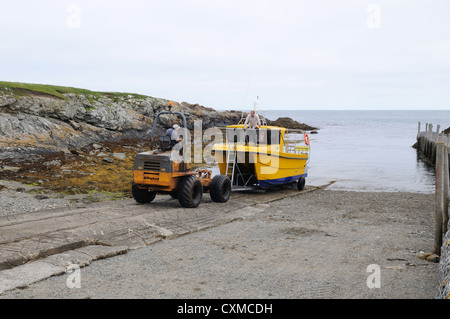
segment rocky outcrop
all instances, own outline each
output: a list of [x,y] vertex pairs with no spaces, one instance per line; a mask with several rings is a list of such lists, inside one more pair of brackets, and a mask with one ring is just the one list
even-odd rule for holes
[[[112,142],[127,139],[149,140],[155,116],[159,111],[168,110],[169,100],[134,94],[120,93],[102,93],[79,89],[50,86],[34,85],[0,82],[0,159],[24,154],[69,152],[74,149],[80,148],[93,143]],[[211,108],[185,102],[178,103],[173,101],[172,111],[182,113],[186,116],[188,129],[193,130],[195,121],[202,120],[203,129],[214,127],[224,127],[231,124],[237,124],[243,115],[240,111],[227,111],[219,112]],[[290,128],[309,130],[316,129],[288,118],[282,118],[275,121],[266,120],[268,124]],[[175,124],[182,124],[181,120],[175,116],[164,115],[159,118],[159,130],[164,131]]]
[[[63,94],[64,98],[30,91],[26,93],[17,94],[14,90],[2,88],[0,92],[0,158],[8,157],[19,153],[68,152],[70,148],[78,148],[92,143],[134,138],[139,139],[145,139],[149,138],[155,116],[159,111],[167,110],[168,100],[150,97],[122,94],[104,94],[100,95],[78,94]],[[240,118],[240,114],[236,112],[220,112],[195,104],[173,102],[172,111],[178,111],[185,114],[188,122],[188,128],[193,129],[195,120],[202,120],[205,128],[235,124]],[[173,125],[177,122],[177,118],[172,116],[162,116],[160,120],[161,130]]]
[[274,121],[267,120],[267,124],[270,125],[275,126],[284,127],[288,129],[298,129],[306,131],[315,131],[319,129],[303,123],[300,123],[290,118],[286,117],[282,117]]

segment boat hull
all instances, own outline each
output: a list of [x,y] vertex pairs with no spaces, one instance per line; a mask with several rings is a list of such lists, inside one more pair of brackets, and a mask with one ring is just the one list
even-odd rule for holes
[[306,178],[307,176],[307,158],[289,157],[284,154],[277,157],[264,155],[258,157],[259,160],[255,163],[255,168],[260,187],[265,188],[289,184],[298,181],[301,177]]
[[247,146],[238,147],[232,150],[228,150],[224,147],[215,147],[215,156],[218,163],[221,174],[232,177],[232,172],[227,163],[227,158],[228,152],[236,152],[236,161],[241,169],[251,173],[256,177],[256,184],[261,188],[268,188],[296,182],[301,178],[307,178],[307,168],[308,154],[291,154],[278,152],[278,150],[272,151],[268,150],[264,151]]
[[269,188],[273,187],[280,186],[297,182],[301,177],[306,178],[308,174],[302,174],[304,175],[292,176],[278,179],[260,180],[258,185],[262,188]]

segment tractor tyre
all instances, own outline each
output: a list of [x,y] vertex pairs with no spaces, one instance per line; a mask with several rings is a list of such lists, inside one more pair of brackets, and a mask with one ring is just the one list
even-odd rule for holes
[[213,179],[210,186],[210,196],[213,201],[219,203],[227,203],[231,195],[231,191],[232,187],[231,182],[228,176],[222,175],[218,175],[213,178]]
[[304,177],[300,177],[300,178],[297,183],[297,189],[300,191],[304,190],[306,181]]
[[194,176],[188,176],[183,178],[180,184],[178,192],[178,199],[181,205],[185,208],[194,208],[198,207],[202,199],[203,193],[203,186],[201,182],[198,177],[193,175]]
[[174,199],[178,199],[178,193],[175,189],[175,191],[172,191],[168,194]]
[[150,203],[154,200],[156,196],[156,192],[152,192],[145,189],[140,189],[137,184],[133,183],[132,186],[132,194],[136,202],[140,204],[146,204]]

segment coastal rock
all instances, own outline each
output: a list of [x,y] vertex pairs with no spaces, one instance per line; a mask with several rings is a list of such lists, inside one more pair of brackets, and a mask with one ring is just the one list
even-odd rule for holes
[[14,113],[1,113],[0,120],[0,150],[0,158],[5,151],[24,153],[46,153],[59,152],[65,149],[77,148],[94,142],[98,142],[119,137],[117,132],[104,130],[88,124],[79,124],[82,130],[76,130],[68,123],[49,117],[43,117],[27,114],[21,114],[22,119],[20,121]]
[[303,123],[301,123],[292,119],[288,117],[282,117],[274,121],[267,120],[268,125],[284,127],[288,129],[299,129],[305,131],[316,131],[319,129]]
[[437,255],[432,253],[427,253],[421,252],[420,254],[419,252],[418,258],[422,260],[426,260],[426,261],[434,263],[438,263],[440,259],[440,256]]
[[18,101],[14,98],[6,96],[0,96],[0,107],[3,107],[11,105],[17,102]]
[[[125,139],[148,140],[153,126],[155,114],[168,109],[168,100],[135,94],[119,93],[102,93],[79,89],[49,86],[39,86],[37,91],[33,90],[34,85],[1,82],[8,84],[0,87],[0,159],[17,156],[40,153],[71,153],[78,148],[95,143],[100,144],[106,141],[117,141]],[[239,111],[219,111],[196,104],[173,102],[172,112],[182,112],[186,116],[188,129],[193,130],[195,121],[202,121],[202,128],[223,127],[238,123],[242,115]],[[307,130],[316,129],[287,118],[282,118],[268,124]],[[176,124],[182,125],[181,120],[175,116],[164,115],[160,117],[158,131],[162,132]]]
[[113,157],[121,160],[125,160],[126,158],[126,154],[122,153],[113,153],[112,155]]
[[[123,139],[148,139],[152,128],[155,114],[167,109],[168,101],[151,97],[119,94],[120,95],[106,94],[98,95],[65,93],[62,98],[46,94],[40,94],[30,91],[23,91],[17,92],[11,89],[0,89],[0,158],[37,153],[56,153],[78,148],[94,143],[101,143],[105,141],[117,141]],[[180,103],[174,102],[174,111],[185,113],[188,123],[188,128],[193,129],[195,120],[203,120],[203,129],[216,126],[235,124],[240,115],[227,112],[217,112],[210,108],[184,102]],[[178,122],[177,117],[173,116],[162,117],[160,128],[161,131]]]
[[432,254],[425,259],[429,262],[435,263],[439,263],[440,259],[440,256],[439,256],[435,254]]

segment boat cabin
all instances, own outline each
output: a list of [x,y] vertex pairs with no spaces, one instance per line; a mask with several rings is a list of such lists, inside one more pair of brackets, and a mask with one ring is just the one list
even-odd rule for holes
[[300,178],[304,179],[307,175],[307,164],[309,160],[309,138],[302,130],[289,130],[285,128],[272,126],[263,126],[259,129],[250,129],[244,130],[244,125],[234,125],[226,127],[226,135],[225,142],[221,144],[216,144],[214,148],[216,160],[223,175],[229,176],[232,181],[233,189],[260,188],[268,188],[273,186],[286,184],[297,182]]

